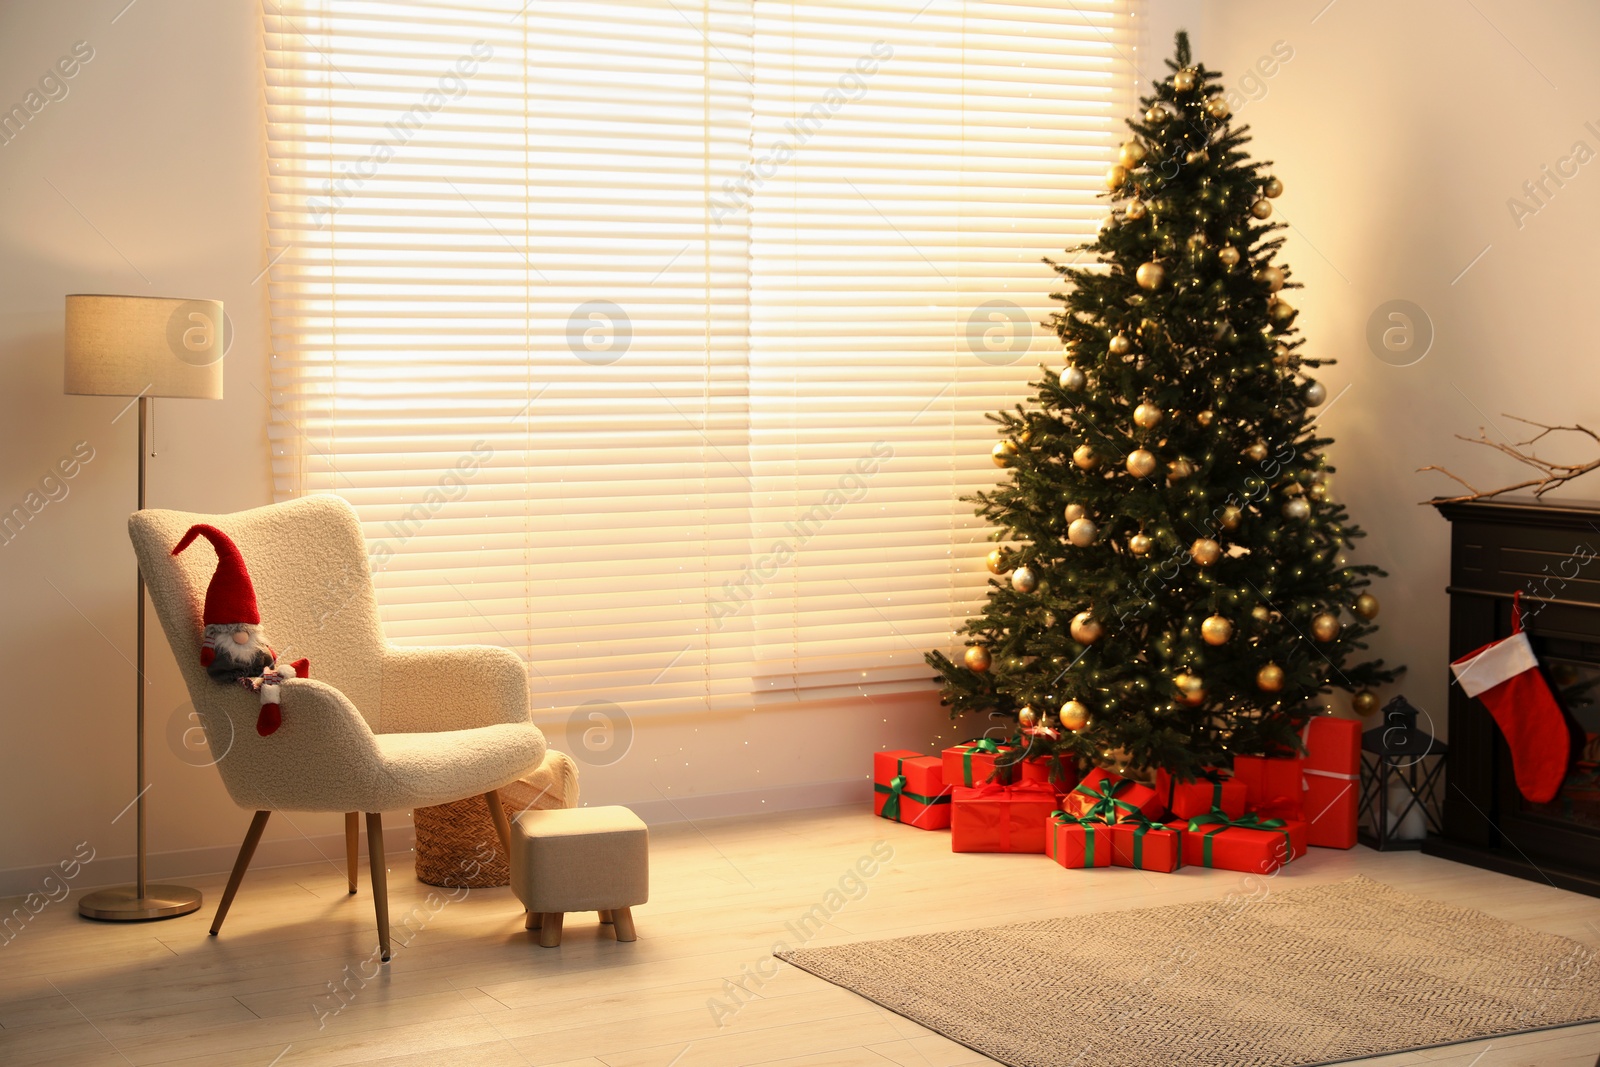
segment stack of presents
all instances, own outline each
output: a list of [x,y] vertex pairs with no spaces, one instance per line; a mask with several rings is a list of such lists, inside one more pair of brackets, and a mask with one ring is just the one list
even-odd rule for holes
[[1293,757],[1236,756],[1231,774],[1217,772],[1185,782],[1162,771],[1151,786],[1097,767],[1080,779],[1069,760],[1051,756],[1024,758],[1022,746],[984,738],[947,748],[937,757],[904,750],[874,753],[874,809],[877,816],[924,830],[949,830],[953,852],[1042,853],[1067,869],[1116,866],[1171,873],[1185,865],[1267,874],[1305,854],[1308,846],[1348,849],[1355,846],[1358,814],[1361,729],[1355,720],[1321,716],[1311,719],[1301,736],[1304,755]]

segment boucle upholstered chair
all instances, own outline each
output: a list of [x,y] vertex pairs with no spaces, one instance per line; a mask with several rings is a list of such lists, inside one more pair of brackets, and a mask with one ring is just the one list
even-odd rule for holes
[[[272,811],[345,812],[349,889],[356,892],[357,813],[366,812],[375,911],[383,960],[390,955],[381,812],[436,805],[484,793],[502,843],[509,853],[509,828],[495,790],[536,769],[546,754],[545,738],[530,721],[526,669],[515,653],[493,646],[414,648],[389,645],[383,637],[361,529],[349,504],[334,496],[312,496],[230,515],[215,516],[160,510],[137,511],[129,520],[130,535],[155,607],[230,796],[243,808],[256,811],[210,930],[218,933]],[[200,664],[202,604],[215,563],[213,554],[192,549],[175,558],[170,551],[193,523],[213,524],[234,539],[252,575],[264,629],[282,660],[310,657],[310,678],[285,680],[281,693],[282,726],[267,738],[256,734],[259,698],[242,687],[217,683]]]

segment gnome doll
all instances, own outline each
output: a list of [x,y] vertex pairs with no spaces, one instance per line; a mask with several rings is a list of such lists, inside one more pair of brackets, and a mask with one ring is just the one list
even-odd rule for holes
[[253,585],[238,547],[224,532],[208,524],[194,524],[171,552],[175,557],[201,535],[212,544],[219,561],[207,589],[203,612],[204,633],[200,661],[212,678],[220,682],[239,684],[260,695],[261,706],[256,731],[265,738],[280,726],[279,687],[283,679],[308,676],[309,664],[305,658],[280,664],[260,625],[260,616]]

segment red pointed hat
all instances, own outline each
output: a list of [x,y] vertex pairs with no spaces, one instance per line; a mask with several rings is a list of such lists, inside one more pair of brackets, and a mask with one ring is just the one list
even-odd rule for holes
[[191,544],[197,536],[204,536],[212,545],[218,557],[217,567],[208,586],[204,605],[203,620],[205,625],[240,623],[259,625],[260,617],[254,589],[242,555],[232,540],[221,530],[206,524],[196,524],[189,529],[171,552],[175,557]]

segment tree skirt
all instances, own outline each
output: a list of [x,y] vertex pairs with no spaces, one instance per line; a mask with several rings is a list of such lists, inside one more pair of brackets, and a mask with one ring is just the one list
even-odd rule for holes
[[1266,879],[1221,900],[782,952],[778,957],[1013,1067],[1174,1067],[1301,1067],[1600,1020],[1600,973],[1594,947],[1412,895],[1360,876],[1339,883],[1279,891]]

